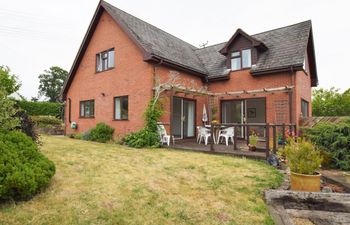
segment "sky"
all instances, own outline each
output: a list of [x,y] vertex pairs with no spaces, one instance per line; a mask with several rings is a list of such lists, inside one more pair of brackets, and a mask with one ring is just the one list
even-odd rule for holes
[[[350,39],[350,1],[346,0],[239,0],[178,0],[174,1],[160,0],[106,0],[111,4],[168,32],[196,46],[206,42],[210,45],[227,41],[239,27],[249,34],[253,34],[311,19],[312,20],[316,58],[319,81],[319,87],[327,88],[334,87],[339,88],[343,91],[350,87],[350,75],[348,69],[350,47],[348,43]],[[59,66],[69,71],[99,1],[95,0],[0,0],[0,64],[10,67],[12,73],[17,75],[22,83],[20,93],[29,99],[37,96],[39,83],[38,75],[52,66]]]

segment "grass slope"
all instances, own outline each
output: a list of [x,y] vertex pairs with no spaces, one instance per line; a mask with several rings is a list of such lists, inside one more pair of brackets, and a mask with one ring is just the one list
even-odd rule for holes
[[56,163],[56,173],[48,189],[27,202],[9,203],[0,205],[0,224],[134,224],[240,224],[273,224],[262,198],[262,191],[267,188],[278,186],[282,179],[281,173],[261,162],[245,159],[199,153],[159,149],[147,150],[133,149],[118,145],[94,143],[66,138],[43,136],[42,152]]

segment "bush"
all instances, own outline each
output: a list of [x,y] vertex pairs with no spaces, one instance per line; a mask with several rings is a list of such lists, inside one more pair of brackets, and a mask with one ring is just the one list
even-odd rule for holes
[[112,128],[109,126],[103,123],[98,123],[95,128],[92,129],[88,132],[84,134],[88,134],[87,137],[83,137],[86,136],[83,134],[82,138],[86,138],[87,140],[94,141],[98,142],[105,143],[113,139],[114,128]]
[[20,107],[28,113],[28,115],[33,116],[37,116],[41,115],[52,116],[59,118],[62,118],[63,112],[63,104],[61,103],[47,102],[39,102],[23,101],[19,101],[18,103]]
[[350,170],[350,120],[344,120],[344,122],[338,124],[328,123],[318,123],[315,127],[311,128],[307,128],[303,130],[304,135],[308,137],[313,143],[321,149],[326,152],[331,156],[331,160],[330,165],[335,168],[345,170]]
[[157,102],[155,102],[154,98],[153,98],[148,105],[144,115],[145,117],[146,122],[146,126],[142,129],[136,133],[132,133],[126,136],[123,141],[125,144],[131,147],[139,148],[148,147],[159,147],[160,145],[160,139],[157,128],[157,123],[161,116],[163,112],[162,110],[162,106]]
[[89,130],[79,135],[77,133],[76,138],[80,137],[79,138],[81,139],[84,140],[90,140],[90,132],[92,131]]
[[290,139],[284,149],[280,149],[279,154],[283,156],[287,159],[287,163],[291,171],[297,173],[309,175],[314,175],[316,171],[320,166],[322,162],[322,157],[320,151],[315,148],[311,142],[306,141],[300,138],[297,142],[292,139]]
[[63,124],[62,120],[53,116],[31,116],[31,118],[37,127],[43,128],[50,127],[58,126]]
[[128,135],[124,138],[124,141],[128,146],[136,148],[140,148],[147,147],[156,148],[160,146],[160,141],[159,134],[156,132],[152,132],[148,130],[150,129],[144,128],[139,131],[135,133],[132,133]]
[[20,130],[28,136],[32,138],[32,140],[38,143],[39,142],[38,138],[38,134],[35,132],[34,127],[34,123],[25,111],[21,110],[16,113],[15,117],[19,118],[20,122],[20,124],[18,128]]
[[29,137],[22,133],[17,131],[1,131],[0,134],[0,197],[1,200],[15,199],[20,200],[29,198],[47,186],[55,171],[55,166],[53,162],[49,160],[39,151],[37,146]]

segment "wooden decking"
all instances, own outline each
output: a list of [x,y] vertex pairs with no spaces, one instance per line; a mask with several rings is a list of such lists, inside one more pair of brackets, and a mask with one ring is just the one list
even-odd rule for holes
[[211,153],[223,154],[232,155],[250,158],[254,159],[265,160],[266,158],[265,142],[259,142],[257,147],[257,151],[251,152],[253,151],[249,151],[246,145],[246,140],[237,140],[237,146],[238,150],[234,150],[234,146],[231,142],[227,147],[225,144],[216,144],[214,145],[214,149],[215,150],[211,151],[210,144],[206,145],[202,142],[201,144],[196,143],[196,139],[184,139],[180,140],[176,140],[174,145],[167,146],[165,147],[184,150],[197,151]]

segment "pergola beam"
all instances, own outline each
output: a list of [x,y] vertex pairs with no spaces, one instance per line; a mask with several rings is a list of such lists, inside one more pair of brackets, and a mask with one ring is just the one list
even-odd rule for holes
[[234,96],[238,97],[242,95],[251,94],[271,93],[284,92],[289,92],[295,87],[293,86],[286,86],[274,88],[268,88],[249,90],[244,90],[231,92],[217,93],[213,93],[206,90],[197,90],[193,88],[188,88],[184,86],[180,85],[163,85],[162,88],[166,90],[171,90],[177,92],[182,92],[186,94],[200,95],[217,96]]

